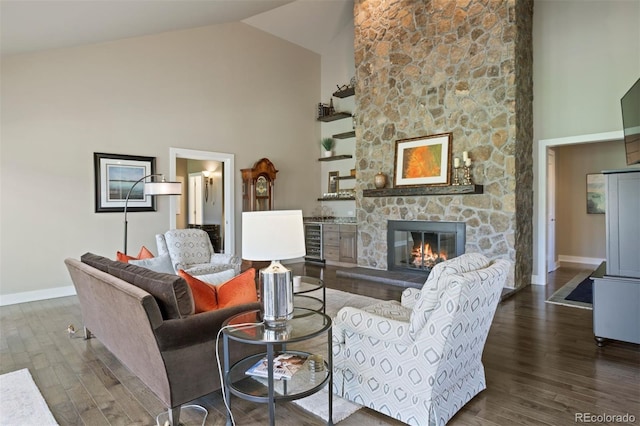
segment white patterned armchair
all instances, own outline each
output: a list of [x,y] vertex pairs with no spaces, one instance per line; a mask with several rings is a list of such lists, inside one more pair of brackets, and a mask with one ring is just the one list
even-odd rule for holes
[[240,272],[241,260],[239,257],[229,254],[215,253],[208,235],[203,229],[182,229],[170,230],[162,234],[157,234],[156,237],[158,256],[168,254],[175,272],[182,269],[191,275],[203,275],[216,273],[229,270],[233,270],[235,275]]
[[484,371],[481,358],[486,338],[510,268],[510,262],[503,260],[490,261],[481,254],[471,253],[440,263],[434,267],[421,290],[410,288],[403,292],[401,302],[393,301],[382,302],[363,309],[344,307],[335,315],[333,332],[334,393],[411,425],[445,425],[458,410],[486,387]]

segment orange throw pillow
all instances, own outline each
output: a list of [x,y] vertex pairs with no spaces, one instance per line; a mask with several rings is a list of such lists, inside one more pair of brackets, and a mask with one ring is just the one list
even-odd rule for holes
[[218,286],[217,285],[218,309],[258,301],[255,280],[255,268],[251,268],[228,281]]
[[155,257],[153,253],[144,246],[142,246],[139,253],[138,254],[137,259],[139,260],[143,259],[147,259],[154,258]]
[[117,260],[126,263],[130,260],[138,260],[145,259],[154,258],[154,257],[153,253],[148,250],[145,246],[142,246],[137,256],[135,257],[127,255],[119,251],[118,251],[116,256]]
[[119,251],[118,251],[116,256],[117,260],[121,262],[128,263],[130,259],[131,260],[137,260],[135,257],[127,255]]
[[185,279],[191,290],[194,302],[196,314],[213,310],[218,309],[218,302],[215,287],[192,276],[183,270],[182,269],[178,271],[178,275]]

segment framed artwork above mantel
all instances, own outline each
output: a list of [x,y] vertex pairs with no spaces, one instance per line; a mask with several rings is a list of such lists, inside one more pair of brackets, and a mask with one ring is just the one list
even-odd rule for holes
[[444,133],[414,138],[397,140],[395,148],[394,181],[394,187],[433,185],[449,185],[451,172],[452,133]]

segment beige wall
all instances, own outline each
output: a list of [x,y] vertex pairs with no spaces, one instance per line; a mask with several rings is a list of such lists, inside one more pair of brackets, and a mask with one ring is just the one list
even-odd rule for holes
[[555,148],[556,154],[556,252],[560,258],[564,256],[581,258],[606,259],[606,243],[605,214],[586,214],[586,174],[591,173],[599,173],[604,170],[621,169],[626,168],[624,146],[621,141],[573,145]]
[[[640,28],[637,21],[640,16],[640,1],[634,0],[562,0],[535,0],[533,26],[534,76],[534,171],[538,168],[537,141],[541,140],[622,130],[620,99],[640,75]],[[546,198],[546,190],[535,193],[534,206],[534,236],[541,232],[537,227],[540,201]],[[534,240],[534,276],[546,274],[535,265],[539,265],[537,240]]]
[[[94,213],[93,152],[155,156],[157,172],[169,173],[169,147],[235,154],[236,223],[240,223],[241,198],[239,169],[252,166],[261,156],[270,158],[279,170],[275,203],[278,209],[299,208],[308,213],[316,206],[320,169],[317,161],[319,130],[315,115],[320,89],[320,56],[243,24],[229,24],[127,39],[108,43],[12,56],[2,60],[1,207],[0,297],[30,291],[37,296],[50,295],[71,284],[62,260],[89,251],[112,257],[123,246],[123,214]],[[154,234],[169,228],[169,197],[158,197],[158,212],[129,214],[129,249],[135,252],[142,244],[155,247]]]

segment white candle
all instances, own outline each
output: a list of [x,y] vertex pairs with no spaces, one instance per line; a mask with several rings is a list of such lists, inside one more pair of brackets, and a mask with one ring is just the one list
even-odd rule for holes
[[471,159],[469,158],[468,157],[465,161],[465,165],[468,167],[470,167],[471,163]]
[[300,288],[301,284],[301,276],[293,276],[293,288],[297,290],[298,289]]
[[466,162],[468,158],[468,153],[469,152],[465,151],[463,153],[463,159],[465,163],[466,163]]
[[460,159],[458,158],[454,158],[454,168],[459,168],[460,166]]

